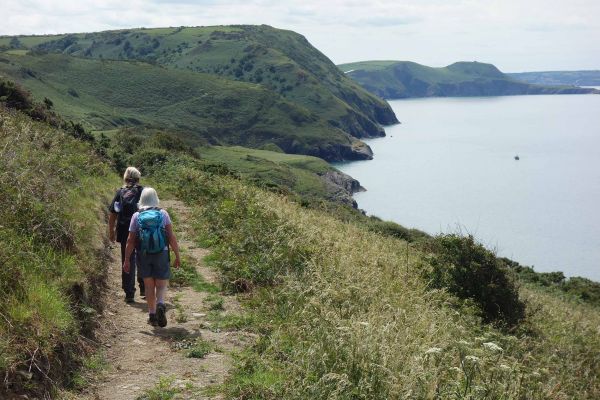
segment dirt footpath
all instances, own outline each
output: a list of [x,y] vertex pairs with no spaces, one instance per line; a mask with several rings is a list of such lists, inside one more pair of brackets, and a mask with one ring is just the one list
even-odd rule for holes
[[[192,399],[219,398],[210,396],[205,388],[224,382],[232,365],[231,353],[240,350],[254,339],[252,335],[241,331],[229,331],[209,330],[210,324],[207,317],[215,301],[222,304],[221,314],[240,313],[240,307],[235,297],[197,291],[191,288],[170,288],[167,295],[168,323],[166,328],[154,327],[147,324],[148,315],[145,301],[136,293],[135,304],[125,304],[121,284],[120,252],[117,244],[114,250],[114,261],[110,267],[108,303],[103,316],[98,338],[105,349],[105,356],[108,366],[99,379],[82,398],[89,399],[113,399],[126,400],[141,397],[149,390],[172,390],[177,394],[175,398]],[[217,283],[217,273],[203,263],[203,257],[209,254],[207,250],[195,246],[190,236],[191,229],[187,223],[190,217],[190,209],[178,201],[165,201],[160,204],[173,215],[175,230],[182,252],[206,281]],[[188,357],[192,347],[199,342],[206,344],[210,351],[202,358]]]

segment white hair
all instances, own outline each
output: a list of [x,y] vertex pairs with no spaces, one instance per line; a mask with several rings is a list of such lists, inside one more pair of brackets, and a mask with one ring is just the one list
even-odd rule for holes
[[128,167],[125,172],[123,178],[124,182],[133,181],[138,182],[141,177],[141,173],[140,172],[137,168],[133,167]]
[[138,205],[139,209],[154,207],[159,207],[159,199],[157,193],[155,189],[150,187],[145,187],[142,191]]

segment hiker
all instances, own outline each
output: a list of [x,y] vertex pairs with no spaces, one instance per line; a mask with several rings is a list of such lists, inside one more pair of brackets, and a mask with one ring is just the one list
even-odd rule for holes
[[139,269],[138,273],[144,280],[149,317],[147,322],[151,325],[163,327],[167,326],[165,296],[170,275],[170,266],[169,247],[173,249],[175,256],[174,268],[180,268],[180,257],[178,244],[174,234],[170,217],[167,211],[159,208],[159,199],[156,192],[153,188],[147,187],[142,190],[139,205],[139,211],[132,216],[129,231],[123,268],[124,272],[129,272],[131,267],[131,261],[129,257],[137,245],[137,253],[139,260]]
[[[119,242],[121,246],[121,266],[124,263],[126,246],[131,218],[138,209],[138,204],[143,187],[138,184],[142,174],[135,167],[128,167],[123,176],[124,184],[122,188],[118,189],[109,207],[109,238],[111,242]],[[134,266],[130,274],[122,271],[122,288],[125,293],[125,301],[128,303],[133,303],[136,290],[135,285],[136,276],[135,271],[135,266],[140,263],[136,261],[136,254],[134,251],[131,255],[130,265]],[[143,279],[138,274],[137,279],[141,297],[145,297],[145,291]]]

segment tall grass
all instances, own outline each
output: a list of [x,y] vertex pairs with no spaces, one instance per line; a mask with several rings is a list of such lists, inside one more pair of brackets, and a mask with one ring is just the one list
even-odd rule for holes
[[180,195],[197,206],[196,222],[200,233],[213,247],[226,284],[241,279],[252,283],[243,287],[232,285],[235,290],[254,289],[251,304],[259,332],[265,332],[258,343],[240,359],[236,372],[227,382],[226,391],[231,398],[346,399],[435,399],[591,399],[600,397],[600,338],[598,331],[600,316],[596,309],[524,288],[521,295],[527,299],[526,319],[509,333],[494,328],[479,317],[480,311],[471,302],[459,302],[458,298],[442,289],[431,290],[422,269],[430,268],[429,258],[414,245],[398,239],[381,235],[357,224],[344,223],[322,212],[304,209],[282,197],[247,186],[236,180],[179,167],[166,167],[168,179],[179,188]]
[[35,123],[28,116],[0,107],[0,264],[0,373],[4,377],[0,394],[28,390],[38,394],[50,388],[53,383],[58,385],[67,381],[70,367],[77,364],[80,335],[90,335],[98,296],[105,271],[103,264],[104,256],[99,223],[103,217],[99,210],[98,198],[103,196],[107,188],[107,170],[89,146],[43,123]]

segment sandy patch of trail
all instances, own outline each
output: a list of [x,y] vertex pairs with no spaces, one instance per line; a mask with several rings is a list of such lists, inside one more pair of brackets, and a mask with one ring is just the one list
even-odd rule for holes
[[[210,331],[207,319],[211,303],[206,301],[209,293],[197,291],[191,288],[169,288],[167,296],[168,324],[165,328],[153,327],[147,324],[147,310],[145,301],[136,293],[135,304],[126,304],[121,286],[120,252],[118,246],[114,250],[114,261],[110,267],[108,303],[102,319],[102,327],[98,333],[98,337],[105,347],[105,357],[109,365],[99,380],[82,399],[117,399],[121,400],[136,399],[147,390],[155,387],[160,379],[168,379],[171,387],[177,388],[181,391],[176,398],[204,399],[209,398],[202,389],[223,382],[232,366],[231,352],[240,350],[253,340],[252,334],[240,331]],[[171,200],[162,202],[161,206],[173,213],[175,231],[181,248],[187,258],[206,281],[216,283],[218,279],[217,272],[206,266],[202,260],[209,252],[196,246],[191,237],[191,230],[188,223],[191,212],[182,202]],[[188,351],[185,344],[196,343],[199,339],[211,344],[212,351],[203,358],[187,358]],[[213,294],[212,299],[223,297],[223,313],[239,312],[240,307],[235,297]]]

